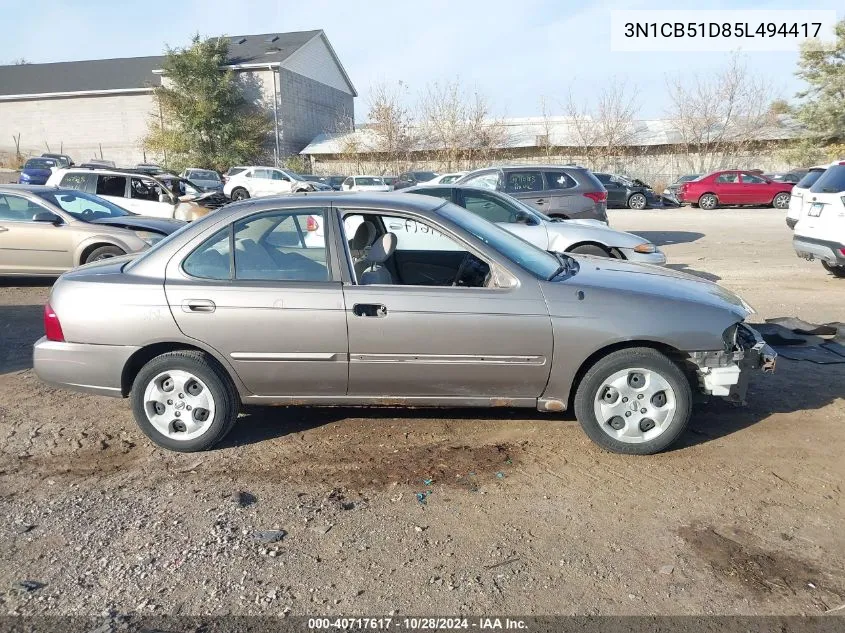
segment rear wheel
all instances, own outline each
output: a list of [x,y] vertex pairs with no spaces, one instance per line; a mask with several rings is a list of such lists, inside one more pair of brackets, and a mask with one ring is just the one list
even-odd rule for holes
[[601,246],[590,244],[584,244],[576,247],[570,250],[571,253],[589,255],[604,257],[613,257],[610,252]]
[[237,201],[247,199],[250,197],[249,192],[245,188],[237,187],[232,191],[231,198],[233,201]]
[[822,264],[825,269],[826,270],[835,276],[839,278],[845,278],[845,265],[833,265],[826,262],[822,260]]
[[691,413],[692,393],[690,383],[677,365],[659,351],[649,348],[632,348],[612,352],[595,363],[583,377],[575,397],[575,414],[585,432],[594,442],[613,452],[629,454],[651,454],[664,450],[677,439],[687,426]]
[[781,192],[775,196],[772,202],[772,207],[779,209],[788,209],[790,200],[790,194],[785,192]]
[[180,351],[163,354],[151,360],[140,370],[133,383],[130,396],[134,416],[141,430],[156,444],[173,451],[190,452],[207,450],[219,442],[232,428],[237,418],[239,403],[237,391],[226,373],[205,354],[197,351]]
[[644,194],[640,193],[635,193],[629,197],[628,202],[628,207],[635,210],[641,210],[646,208],[647,204],[647,200]]
[[718,206],[718,199],[714,194],[708,193],[703,195],[699,199],[698,204],[702,209],[707,210],[715,210]]
[[110,246],[104,246],[94,249],[86,258],[84,263],[89,263],[115,257],[121,256],[126,254],[125,251],[118,247],[109,245]]

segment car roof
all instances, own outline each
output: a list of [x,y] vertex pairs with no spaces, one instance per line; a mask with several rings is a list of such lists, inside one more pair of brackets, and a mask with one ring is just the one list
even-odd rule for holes
[[59,188],[54,186],[40,185],[12,184],[4,184],[0,186],[0,192],[13,194],[16,193],[30,193],[35,194],[43,192],[55,192],[59,190]]

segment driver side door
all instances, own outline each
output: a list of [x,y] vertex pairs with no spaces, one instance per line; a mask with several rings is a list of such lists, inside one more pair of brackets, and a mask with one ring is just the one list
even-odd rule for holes
[[372,398],[409,398],[412,402],[439,403],[452,398],[455,403],[495,399],[535,399],[541,395],[548,379],[553,341],[548,311],[537,280],[527,276],[512,288],[452,286],[458,268],[467,256],[488,269],[494,263],[482,253],[475,252],[447,230],[413,213],[356,210],[344,216],[364,216],[378,227],[379,239],[387,230],[397,235],[397,249],[385,264],[392,274],[390,283],[377,285],[345,284],[343,288],[349,341],[349,396]]
[[282,194],[291,192],[293,184],[291,178],[279,170],[275,169],[270,170],[270,179],[268,182],[268,189],[270,194]]
[[32,221],[36,213],[48,211],[58,216],[55,211],[42,206],[22,196],[6,194],[0,194],[0,273],[11,274],[59,274],[73,267],[73,252],[75,244],[73,228],[63,219],[60,224]]

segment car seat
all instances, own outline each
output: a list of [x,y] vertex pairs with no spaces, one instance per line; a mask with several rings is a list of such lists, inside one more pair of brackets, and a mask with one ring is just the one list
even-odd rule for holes
[[353,266],[355,271],[356,279],[360,279],[368,264],[367,257],[367,252],[375,239],[377,231],[374,224],[369,221],[364,221],[358,227],[352,239],[348,242],[350,251],[353,261]]
[[397,242],[397,236],[393,233],[386,233],[374,242],[367,254],[365,262],[369,268],[363,272],[360,278],[361,285],[386,284],[393,284],[394,282],[390,271],[383,265],[393,254],[395,250]]

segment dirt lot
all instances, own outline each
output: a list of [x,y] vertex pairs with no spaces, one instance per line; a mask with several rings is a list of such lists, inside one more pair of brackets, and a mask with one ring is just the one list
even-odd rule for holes
[[[646,458],[605,454],[588,441],[574,420],[524,411],[424,411],[349,409],[278,409],[249,411],[219,450],[201,455],[178,455],[154,449],[136,428],[126,402],[64,392],[41,385],[30,370],[30,345],[41,333],[41,307],[49,292],[46,284],[5,282],[0,290],[0,512],[4,518],[0,540],[0,614],[103,614],[114,611],[147,614],[264,613],[331,614],[816,614],[845,611],[845,514],[842,487],[845,476],[845,367],[780,361],[777,374],[756,380],[746,409],[718,402],[697,411],[683,442],[668,453]],[[813,322],[845,320],[845,283],[794,257],[781,211],[704,211],[612,212],[611,223],[663,243],[673,266],[711,278],[742,294],[760,312],[756,317],[797,316]],[[431,490],[421,503],[415,494]]]

